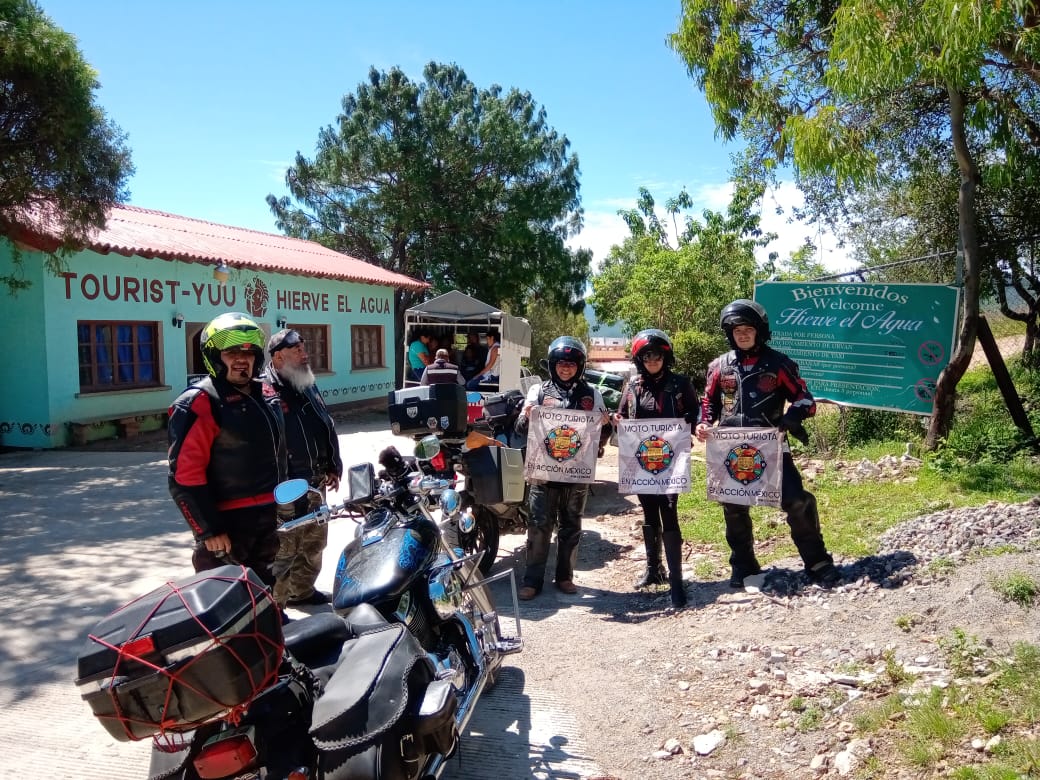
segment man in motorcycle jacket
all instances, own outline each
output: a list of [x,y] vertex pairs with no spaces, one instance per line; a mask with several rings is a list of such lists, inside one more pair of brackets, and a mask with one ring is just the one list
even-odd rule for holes
[[[272,336],[266,347],[270,360],[261,375],[265,395],[279,399],[285,422],[288,469],[288,478],[303,478],[319,492],[311,492],[286,514],[286,519],[314,510],[324,501],[327,489],[337,490],[343,471],[335,425],[316,386],[305,342],[297,330],[283,329]],[[329,597],[315,588],[328,538],[328,525],[314,524],[279,534],[280,547],[272,567],[277,580],[273,593],[279,606],[321,605],[329,602]]]
[[[519,598],[527,601],[541,593],[553,529],[558,522],[555,586],[563,593],[574,594],[578,590],[573,581],[573,572],[581,535],[582,517],[589,491],[588,484],[531,481],[530,485],[529,508],[526,549],[526,566]],[[600,447],[610,437],[610,417],[599,390],[583,380],[587,352],[583,342],[571,336],[562,336],[552,342],[548,349],[549,380],[531,388],[515,425],[518,434],[526,437],[531,410],[535,405],[602,412],[604,425],[601,432]]]
[[[688,378],[671,371],[675,361],[672,343],[666,333],[657,329],[646,329],[635,335],[631,347],[631,357],[639,375],[627,387],[618,409],[617,419],[632,418],[682,418],[692,425],[696,423],[699,415],[699,399]],[[677,511],[678,494],[637,494],[645,517],[642,529],[647,558],[647,568],[642,578],[634,584],[637,588],[665,584],[669,584],[671,605],[676,608],[685,607],[687,600],[682,575],[682,540]],[[667,580],[662,562],[662,551],[668,567]]]
[[169,491],[195,537],[193,564],[197,573],[234,561],[253,568],[268,586],[275,582],[271,567],[279,546],[273,488],[287,473],[283,414],[277,398],[266,398],[258,378],[263,362],[265,336],[261,328],[245,314],[230,312],[218,316],[200,332],[202,357],[209,376],[186,389],[169,409]]
[[[785,355],[766,345],[771,336],[766,310],[754,300],[738,299],[725,306],[720,313],[720,325],[733,349],[709,364],[699,424],[696,429],[699,440],[707,441],[712,425],[744,427],[774,427],[807,442],[808,437],[801,423],[816,413],[815,402],[799,372],[797,365]],[[805,489],[785,440],[782,467],[782,492],[781,507],[785,512],[791,535],[811,581],[830,587],[842,580],[826,547],[822,536],[815,497]],[[722,503],[727,538],[731,551],[731,586],[741,588],[745,577],[762,572],[754,552],[752,520],[747,506]]]

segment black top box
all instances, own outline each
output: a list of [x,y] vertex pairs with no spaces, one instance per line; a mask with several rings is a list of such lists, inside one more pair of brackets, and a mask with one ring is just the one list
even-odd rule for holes
[[262,580],[250,569],[230,564],[169,583],[111,613],[96,625],[79,654],[77,686],[97,717],[113,737],[120,740],[141,739],[168,729],[187,728],[245,703],[276,678],[283,654],[280,614]]
[[465,433],[467,424],[467,397],[465,388],[457,384],[435,384],[392,391],[388,394],[388,414],[392,432],[396,434]]

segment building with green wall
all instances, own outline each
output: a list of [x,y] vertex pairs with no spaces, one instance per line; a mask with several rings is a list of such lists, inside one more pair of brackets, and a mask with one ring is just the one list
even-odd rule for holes
[[0,366],[0,446],[50,449],[112,435],[134,436],[139,430],[163,426],[168,406],[190,382],[204,374],[198,336],[205,324],[223,311],[244,311],[270,333],[288,325],[305,336],[318,385],[328,405],[335,406],[382,398],[394,387],[394,296],[396,289],[423,290],[426,284],[306,241],[217,224],[134,207],[114,206],[105,229],[93,236],[87,248],[65,259],[65,271],[57,275],[46,269],[46,253],[57,245],[44,222],[0,240],[0,275],[24,279],[28,288],[4,295],[9,353]]

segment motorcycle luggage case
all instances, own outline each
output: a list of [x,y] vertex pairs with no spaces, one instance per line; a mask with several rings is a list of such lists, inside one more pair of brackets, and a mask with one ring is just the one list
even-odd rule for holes
[[391,391],[388,395],[388,414],[393,434],[461,433],[465,432],[468,419],[467,409],[468,405],[466,390],[463,386],[455,384],[435,384]]
[[230,564],[166,584],[114,611],[95,626],[78,656],[77,686],[96,716],[114,738],[121,741],[142,739],[166,730],[177,730],[206,721],[252,699],[276,678],[284,651],[280,615],[264,584],[251,569]]
[[504,393],[497,394],[486,397],[484,401],[484,416],[491,425],[498,425],[504,423],[510,416],[514,416],[522,407],[525,399],[523,394],[518,390],[511,390]]
[[486,505],[505,503],[518,503],[523,500],[525,487],[523,450],[504,447],[486,446],[465,453],[463,457],[467,472],[467,484],[477,504]]

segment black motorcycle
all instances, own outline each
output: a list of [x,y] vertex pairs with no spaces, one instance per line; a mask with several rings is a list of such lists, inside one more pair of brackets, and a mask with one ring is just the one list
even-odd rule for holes
[[[379,480],[370,464],[355,466],[347,473],[348,500],[339,506],[325,506],[282,525],[284,531],[348,515],[359,522],[355,537],[343,550],[336,570],[333,612],[315,614],[283,625],[268,591],[249,568],[231,565],[170,583],[114,612],[97,626],[80,656],[78,685],[102,724],[118,739],[155,739],[149,778],[188,780],[357,780],[432,780],[441,774],[483,692],[493,683],[505,656],[522,650],[515,582],[511,569],[486,580],[479,575],[482,552],[462,554],[453,541],[454,529],[471,523],[453,481],[411,470],[393,447],[381,454]],[[503,634],[488,584],[503,577],[511,580],[516,637]],[[276,500],[287,507],[306,500],[309,488],[304,480],[292,480],[277,487]],[[417,443],[417,463],[425,464],[440,453],[440,442],[432,435]]]

